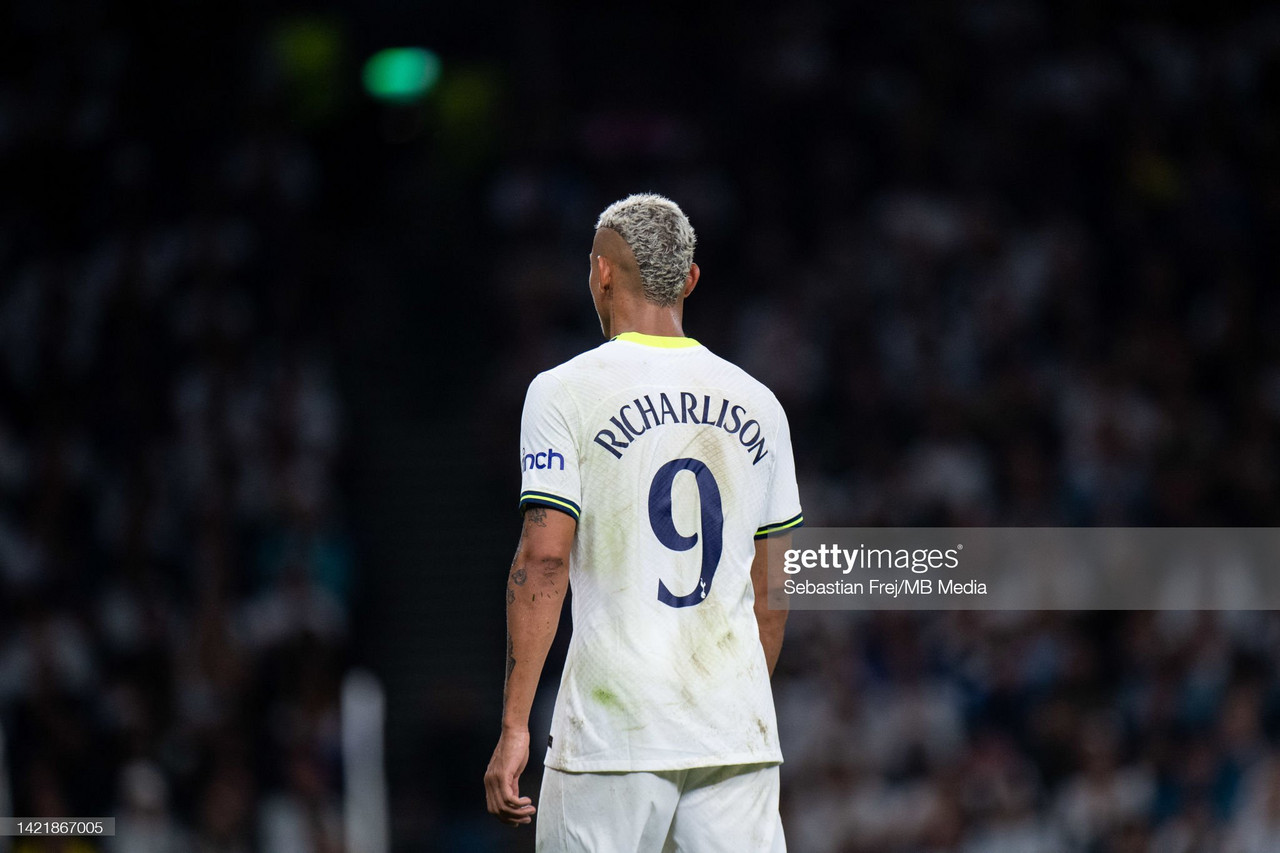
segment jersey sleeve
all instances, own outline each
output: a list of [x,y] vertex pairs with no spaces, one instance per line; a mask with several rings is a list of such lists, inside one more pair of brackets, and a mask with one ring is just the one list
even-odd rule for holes
[[567,513],[577,520],[581,513],[581,491],[578,453],[573,428],[574,405],[558,380],[548,373],[537,375],[529,387],[523,410],[520,435],[522,476],[520,502],[521,510],[531,505],[545,506]]
[[788,423],[785,413],[779,405],[780,422],[773,449],[775,458],[765,503],[765,516],[755,534],[756,540],[799,527],[804,523],[799,498],[794,459]]

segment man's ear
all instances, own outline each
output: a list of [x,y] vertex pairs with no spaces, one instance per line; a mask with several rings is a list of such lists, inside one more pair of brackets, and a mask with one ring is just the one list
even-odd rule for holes
[[700,270],[697,264],[693,263],[687,276],[683,292],[683,297],[686,298],[692,293],[696,286],[700,276]]
[[602,254],[595,255],[595,262],[597,266],[597,276],[603,292],[609,290],[613,282],[613,278],[614,268],[612,262]]

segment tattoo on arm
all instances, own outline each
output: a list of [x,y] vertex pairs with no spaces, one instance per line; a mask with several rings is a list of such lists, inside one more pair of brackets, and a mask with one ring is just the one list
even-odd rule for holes
[[512,582],[518,586],[522,586],[526,583],[527,577],[527,571],[523,568],[518,568],[512,574]]
[[513,641],[509,633],[507,639],[507,654],[506,667],[504,681],[504,694],[505,690],[506,682],[510,677],[514,668],[516,661],[514,657]]
[[543,528],[547,527],[546,522],[547,510],[545,507],[533,506],[526,511],[526,519],[531,523]]
[[506,591],[506,600],[508,605],[512,604],[515,599],[515,594],[514,590],[508,587]]

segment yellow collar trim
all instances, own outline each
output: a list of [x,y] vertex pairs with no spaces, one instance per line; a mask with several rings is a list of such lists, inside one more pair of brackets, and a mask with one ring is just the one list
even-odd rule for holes
[[675,349],[699,346],[699,342],[694,339],[686,337],[652,335],[636,332],[626,332],[615,336],[612,340],[622,340],[653,347]]

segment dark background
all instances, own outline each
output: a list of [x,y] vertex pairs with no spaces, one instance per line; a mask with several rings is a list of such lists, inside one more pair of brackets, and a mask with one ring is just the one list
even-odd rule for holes
[[[686,331],[772,386],[789,411],[807,521],[822,525],[1261,525],[1280,520],[1280,313],[1275,240],[1280,231],[1280,12],[1268,4],[942,2],[590,8],[561,4],[51,3],[17,0],[0,15],[0,722],[12,815],[117,815],[117,851],[332,851],[342,837],[339,685],[350,667],[372,668],[385,688],[394,851],[532,849],[532,830],[509,831],[484,816],[481,776],[498,729],[503,647],[502,583],[518,529],[517,425],[524,390],[533,375],[599,342],[584,263],[598,211],[631,191],[659,191],[681,203],[698,232],[702,281],[686,312]],[[1280,618],[1256,613],[794,614],[775,685],[785,752],[783,813],[793,851],[1274,851],[1280,849]],[[444,62],[440,82],[420,103],[382,105],[361,90],[360,67],[377,49],[428,46]],[[550,690],[535,709],[534,744],[548,725]],[[524,784],[537,790],[538,748]]]

